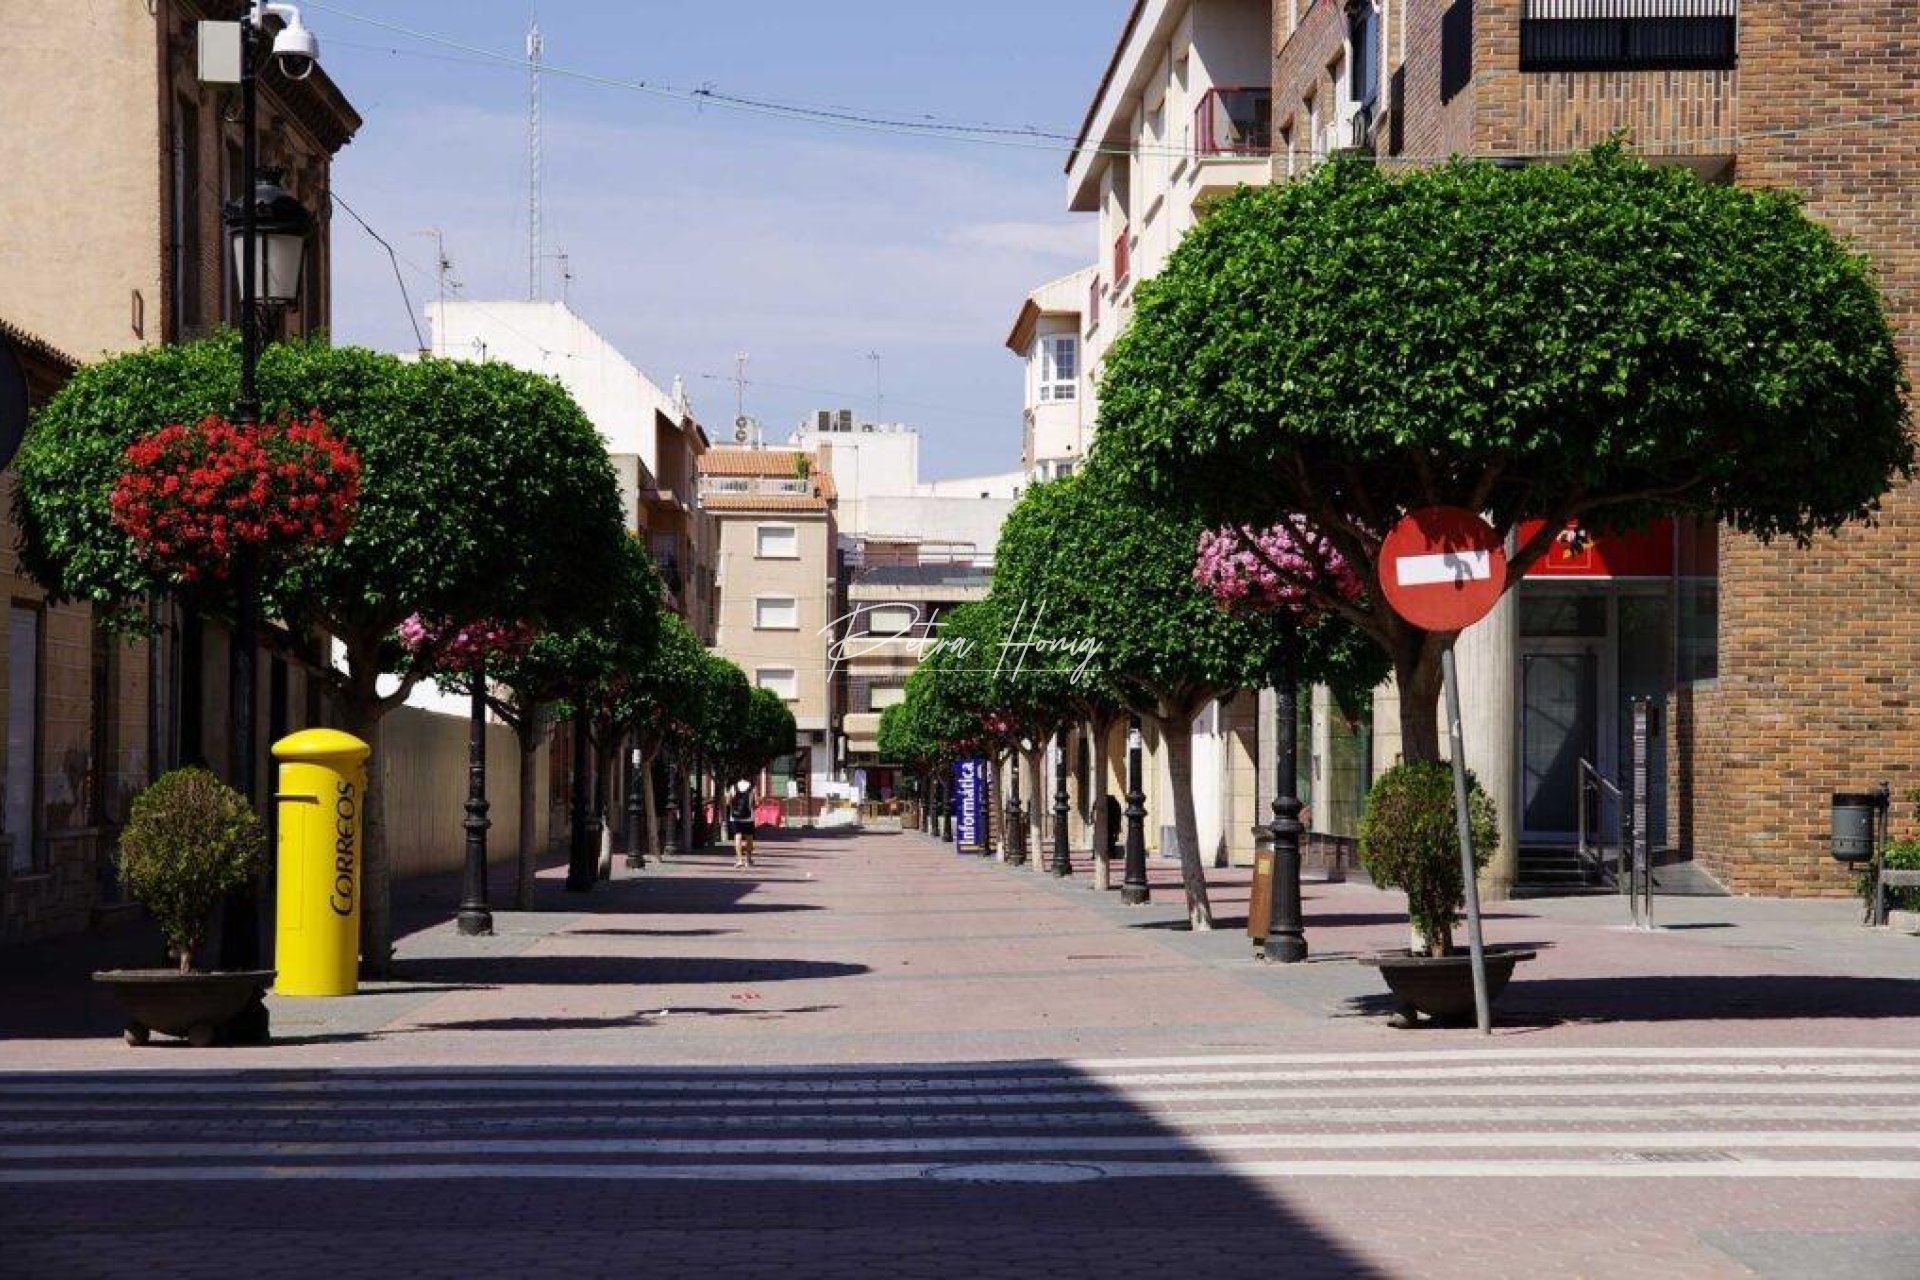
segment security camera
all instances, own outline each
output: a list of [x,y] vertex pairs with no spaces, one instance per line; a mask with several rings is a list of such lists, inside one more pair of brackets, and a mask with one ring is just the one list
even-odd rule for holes
[[287,24],[274,37],[272,53],[282,73],[292,80],[304,80],[310,76],[318,63],[319,48],[317,39],[302,23],[296,11]]

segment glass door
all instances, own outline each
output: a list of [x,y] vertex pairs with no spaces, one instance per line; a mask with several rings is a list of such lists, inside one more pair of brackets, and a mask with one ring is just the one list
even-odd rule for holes
[[1599,753],[1600,668],[1597,654],[1591,648],[1555,648],[1525,651],[1521,659],[1521,752],[1520,841],[1526,843],[1571,846],[1577,842],[1579,763],[1583,758],[1604,769]]

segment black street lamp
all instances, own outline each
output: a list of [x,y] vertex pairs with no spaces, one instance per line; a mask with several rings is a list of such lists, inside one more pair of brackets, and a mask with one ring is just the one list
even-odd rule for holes
[[681,836],[680,776],[675,760],[671,756],[667,759],[665,774],[665,806],[663,818],[666,831],[660,856],[663,863],[670,855],[676,856],[682,853]]
[[1020,788],[1020,772],[1024,762],[1021,751],[1017,750],[1012,753],[1010,799],[1007,810],[1006,864],[1013,866],[1024,866],[1027,860],[1027,852],[1024,826],[1025,820]]
[[1053,813],[1053,856],[1050,871],[1055,877],[1068,878],[1072,876],[1072,864],[1067,831],[1069,808],[1067,769],[1068,737],[1064,726],[1057,730],[1058,757],[1056,762]]
[[[272,52],[283,73],[296,80],[310,75],[317,61],[317,42],[301,23],[296,6],[255,1],[239,29],[242,114],[241,197],[225,205],[224,222],[238,273],[241,334],[241,385],[234,416],[241,426],[258,424],[260,409],[256,378],[264,309],[291,305],[297,300],[311,215],[277,183],[278,171],[263,174],[258,165],[257,42],[264,34],[267,16],[280,17],[286,25],[273,41]],[[257,599],[259,587],[254,568],[242,562],[235,571],[235,623],[229,660],[230,745],[233,782],[251,804],[257,800]],[[227,915],[231,925],[224,949],[234,960],[249,951],[266,965],[271,947],[265,927],[265,877],[255,877],[259,890],[253,910],[236,909]]]
[[937,814],[940,838],[947,843],[953,842],[953,798],[948,784],[943,780],[936,783],[939,795]]
[[465,806],[466,816],[463,825],[466,833],[463,899],[457,913],[458,933],[469,936],[493,934],[493,919],[488,903],[487,835],[491,824],[488,817],[489,805],[485,795],[486,753],[485,692],[486,682],[484,658],[475,661],[471,670],[469,764],[469,791]]
[[643,793],[645,764],[641,750],[636,747],[631,749],[630,762],[632,766],[627,797],[627,852],[626,865],[632,869],[642,869],[647,865],[644,850],[645,836],[643,825],[646,816]]
[[1128,754],[1128,788],[1125,813],[1126,829],[1123,881],[1120,900],[1127,905],[1140,905],[1150,902],[1150,889],[1147,879],[1144,822],[1146,814],[1142,777],[1142,754],[1143,748],[1141,724],[1139,715],[1130,715],[1127,740]]
[[1285,643],[1275,684],[1276,782],[1271,829],[1274,857],[1270,920],[1264,947],[1266,958],[1287,964],[1306,960],[1309,947],[1304,935],[1301,889],[1301,838],[1304,828],[1299,818],[1303,805],[1297,793],[1298,680],[1297,657],[1291,638]]

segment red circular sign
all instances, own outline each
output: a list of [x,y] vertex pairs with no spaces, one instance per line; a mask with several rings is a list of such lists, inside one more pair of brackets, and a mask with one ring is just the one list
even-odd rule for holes
[[1441,632],[1462,630],[1488,615],[1506,588],[1507,559],[1502,541],[1491,526],[1476,513],[1462,508],[1434,507],[1411,511],[1387,534],[1378,557],[1379,582],[1388,603],[1401,618],[1423,630]]

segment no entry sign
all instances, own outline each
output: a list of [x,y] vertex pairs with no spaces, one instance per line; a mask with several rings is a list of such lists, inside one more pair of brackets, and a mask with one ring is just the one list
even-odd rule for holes
[[1500,538],[1481,516],[1464,508],[1434,507],[1410,511],[1387,535],[1378,558],[1380,584],[1387,602],[1401,618],[1425,630],[1443,632],[1463,630],[1487,615],[1498,601],[1506,586],[1507,557]]

